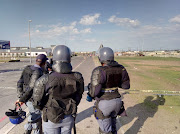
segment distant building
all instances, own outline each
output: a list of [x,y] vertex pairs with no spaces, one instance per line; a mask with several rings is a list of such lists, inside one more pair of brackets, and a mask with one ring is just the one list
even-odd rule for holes
[[122,52],[122,56],[136,56],[137,54],[137,52],[132,51],[128,51],[126,52]]
[[144,52],[145,57],[146,56],[150,56],[163,57],[179,57],[180,59],[180,54],[178,50],[176,51],[152,51]]
[[[51,56],[52,54],[51,50],[52,52],[51,48],[35,47],[37,48],[31,48],[31,56],[33,57],[35,57],[40,54],[44,54],[48,56]],[[27,51],[25,52],[27,57],[29,57],[30,55],[30,51]]]
[[11,47],[10,50],[20,50],[20,47]]
[[114,56],[122,56],[122,53],[120,52],[114,52]]
[[[0,49],[0,57],[30,57],[30,52],[29,47],[11,47],[8,51],[3,49]],[[52,49],[50,48],[37,47],[35,48],[31,48],[31,56],[34,57],[35,57],[40,54],[44,54],[48,56],[51,56],[52,54]]]
[[42,47],[35,47],[38,49],[45,49]]
[[20,47],[20,50],[28,50],[30,48],[28,47]]

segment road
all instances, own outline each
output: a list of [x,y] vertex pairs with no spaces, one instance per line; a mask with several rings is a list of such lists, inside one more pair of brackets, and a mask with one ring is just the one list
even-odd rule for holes
[[[6,124],[9,122],[9,119],[6,117],[4,113],[9,109],[13,109],[14,107],[14,102],[18,99],[16,93],[17,90],[16,89],[17,82],[20,77],[22,71],[25,66],[30,64],[29,61],[29,59],[22,59],[22,61],[20,62],[14,62],[4,63],[0,63],[0,104],[1,109],[0,110],[0,129]],[[73,57],[72,60],[72,66],[74,71],[78,71],[82,73],[85,81],[85,87],[89,82],[91,73],[93,68],[95,67],[93,62],[92,58],[88,57]],[[35,59],[33,59],[33,63],[35,63]],[[25,106],[22,107],[26,108]]]
[[[173,114],[175,110],[179,108],[177,105],[177,107],[171,106],[172,107],[162,105],[158,105],[151,110],[150,110],[143,106],[148,103],[144,99],[144,102],[139,102],[138,98],[143,96],[140,94],[122,94],[122,98],[125,104],[126,111],[128,115],[127,117],[123,117],[117,118],[117,128],[118,134],[131,134],[135,133],[142,134],[167,134],[171,133],[175,134],[179,134],[180,130],[179,123],[180,125],[180,119],[178,115]],[[0,95],[0,134],[22,134],[24,131],[24,124],[28,121],[26,120],[18,125],[13,125],[9,122],[7,117],[5,117],[4,112],[10,108],[14,108],[14,103],[17,99],[16,94],[16,84],[20,76],[23,67],[29,64],[26,58],[22,62],[16,63],[0,63],[0,90],[1,94]],[[87,102],[86,100],[87,94],[86,90],[83,95],[82,99],[79,105],[76,120],[76,124],[77,134],[97,134],[98,132],[99,126],[93,114],[93,105],[94,101],[92,102]],[[73,71],[81,72],[84,78],[85,82],[85,88],[90,80],[91,72],[95,66],[92,58],[88,57],[73,57],[72,60]],[[158,104],[155,96],[151,103]],[[139,81],[134,78],[130,72],[131,80]],[[153,96],[147,95],[146,98],[153,98]],[[170,109],[168,111],[164,109]],[[120,88],[120,92],[123,93],[121,90]],[[23,107],[26,108],[26,106]]]
[[9,121],[7,117],[6,119],[5,112],[9,109],[13,109],[14,107],[14,102],[18,99],[16,93],[16,88],[17,82],[19,78],[23,68],[30,63],[26,60],[28,59],[23,59],[23,61],[21,62],[16,62],[4,63],[0,63],[0,97],[0,108],[1,106],[0,113],[0,128],[1,128]]

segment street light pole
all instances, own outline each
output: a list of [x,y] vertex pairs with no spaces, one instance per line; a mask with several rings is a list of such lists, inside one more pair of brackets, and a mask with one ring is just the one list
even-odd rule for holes
[[31,46],[30,33],[30,22],[32,22],[32,20],[27,21],[29,22],[29,41],[30,53],[30,63],[32,63],[31,50]]

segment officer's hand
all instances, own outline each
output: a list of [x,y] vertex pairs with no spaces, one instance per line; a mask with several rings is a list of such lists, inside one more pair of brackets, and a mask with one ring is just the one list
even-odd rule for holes
[[18,100],[17,99],[16,104],[18,107],[20,103],[20,106],[23,105],[23,102],[21,102]]
[[87,98],[85,99],[89,102],[92,102],[92,97],[90,97],[87,93]]

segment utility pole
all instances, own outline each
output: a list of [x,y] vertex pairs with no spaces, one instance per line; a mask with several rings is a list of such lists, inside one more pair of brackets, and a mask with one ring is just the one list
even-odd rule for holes
[[30,55],[30,63],[32,63],[31,50],[31,45],[30,34],[30,22],[31,22],[33,21],[31,20],[27,21],[29,22],[28,25],[29,23],[29,43]]

